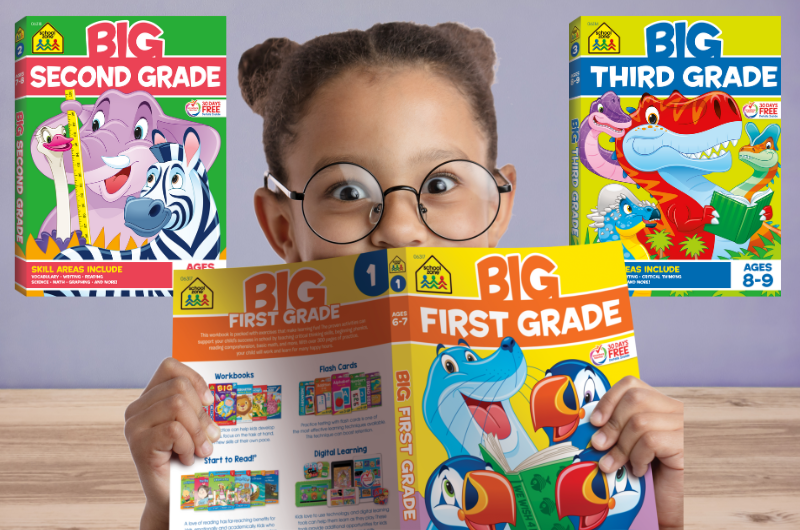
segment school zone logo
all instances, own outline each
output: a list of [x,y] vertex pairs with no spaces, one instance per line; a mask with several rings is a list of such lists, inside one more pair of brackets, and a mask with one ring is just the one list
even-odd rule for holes
[[212,291],[201,279],[197,278],[182,291],[181,296],[181,310],[204,309],[213,309],[213,303],[214,295]]

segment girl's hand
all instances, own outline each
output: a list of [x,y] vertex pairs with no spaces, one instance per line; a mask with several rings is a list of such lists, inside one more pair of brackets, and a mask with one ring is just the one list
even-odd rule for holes
[[600,469],[607,474],[630,462],[634,475],[641,477],[646,473],[648,463],[653,463],[653,474],[659,523],[661,529],[682,529],[684,525],[683,505],[684,436],[683,404],[659,392],[637,378],[628,376],[613,386],[599,401],[590,418],[591,423],[600,429],[592,436],[592,446],[598,450],[610,450],[599,462]]
[[171,358],[167,358],[161,364],[140,397],[129,405],[125,413],[125,433],[146,498],[146,504],[141,523],[141,529],[169,528],[169,462],[174,453],[184,465],[194,464],[195,455],[202,458],[209,456],[213,450],[212,443],[220,438],[220,429],[205,412],[202,406],[213,405],[213,395],[202,377],[189,367]]

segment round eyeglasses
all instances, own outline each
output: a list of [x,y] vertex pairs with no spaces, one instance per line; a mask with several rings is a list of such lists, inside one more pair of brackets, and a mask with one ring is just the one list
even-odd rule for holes
[[452,241],[466,241],[476,238],[488,230],[499,214],[501,194],[510,192],[513,186],[497,169],[495,173],[506,183],[499,184],[494,175],[480,164],[467,160],[452,160],[438,165],[428,173],[418,190],[410,186],[396,186],[383,190],[375,176],[362,166],[348,162],[338,162],[324,166],[312,175],[302,192],[290,191],[267,171],[264,176],[266,188],[275,193],[281,192],[291,199],[302,201],[302,211],[307,224],[314,233],[323,240],[337,244],[350,244],[369,236],[377,227],[383,215],[386,196],[396,191],[408,191],[415,194],[421,219],[428,229],[441,238]]

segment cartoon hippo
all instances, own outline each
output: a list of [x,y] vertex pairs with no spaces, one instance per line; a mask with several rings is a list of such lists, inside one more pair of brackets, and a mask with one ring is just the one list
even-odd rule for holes
[[[124,224],[124,209],[128,196],[138,197],[146,179],[147,169],[156,162],[149,149],[153,145],[149,131],[159,129],[170,143],[180,143],[187,128],[192,127],[197,133],[203,146],[202,162],[206,169],[210,169],[220,149],[220,135],[212,127],[165,115],[155,98],[145,91],[137,91],[127,94],[111,88],[99,96],[94,105],[84,105],[77,101],[65,101],[61,103],[61,113],[39,125],[54,128],[67,124],[67,111],[75,111],[81,124],[80,133],[89,215],[89,223],[92,239],[96,240],[103,230],[106,243],[120,234],[120,245],[124,248],[131,237],[137,246],[141,246],[145,238],[137,234]],[[48,160],[38,147],[35,135],[31,142],[31,155],[38,169],[49,178],[53,178]],[[49,234],[57,228],[57,209],[54,209],[45,220],[39,232]],[[72,231],[80,228],[74,190],[69,197]],[[74,183],[72,162],[64,164],[68,183]]]
[[429,428],[445,448],[449,457],[460,455],[470,455],[481,458],[479,446],[485,432],[497,436],[510,466],[514,468],[537,450],[514,413],[509,400],[523,387],[527,377],[527,364],[522,351],[513,338],[507,337],[502,340],[500,348],[485,359],[480,358],[463,339],[459,339],[458,346],[446,348],[441,344],[437,346],[437,354],[431,366],[423,399],[423,416]]

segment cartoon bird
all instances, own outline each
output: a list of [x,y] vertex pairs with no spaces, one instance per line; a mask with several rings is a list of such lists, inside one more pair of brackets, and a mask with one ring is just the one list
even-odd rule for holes
[[545,377],[535,384],[530,398],[533,426],[535,431],[544,428],[551,444],[570,441],[575,447],[582,449],[587,447],[593,434],[597,429],[589,421],[590,416],[598,402],[611,386],[608,380],[602,372],[586,362],[574,360],[569,360],[558,363],[546,371]]
[[427,530],[452,530],[466,528],[470,530],[504,530],[507,522],[513,526],[516,522],[516,501],[511,484],[505,477],[493,471],[487,463],[477,457],[462,455],[448,459],[435,469],[427,483],[425,495],[426,508],[431,520]]
[[36,141],[36,150],[44,156],[50,168],[55,187],[56,199],[56,237],[65,242],[69,241],[71,230],[70,195],[64,160],[65,153],[72,149],[72,139],[66,137],[66,128],[62,125],[55,128],[43,126],[38,129],[34,137]]
[[628,464],[611,473],[606,474],[600,471],[598,462],[607,452],[588,449],[575,457],[574,463],[567,467],[560,473],[556,482],[555,493],[556,507],[559,518],[569,517],[576,530],[628,530],[639,512],[644,502],[646,491],[646,480],[633,475]]

